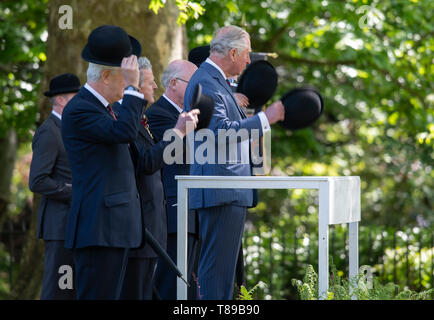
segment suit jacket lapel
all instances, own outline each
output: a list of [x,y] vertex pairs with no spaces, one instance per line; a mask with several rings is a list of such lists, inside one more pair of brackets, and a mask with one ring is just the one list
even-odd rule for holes
[[239,106],[235,98],[231,89],[226,81],[223,77],[221,73],[214,67],[208,63],[204,63],[203,65],[207,68],[209,73],[216,79],[217,79],[220,84],[229,94],[232,98],[242,118],[246,118],[245,114]]
[[51,112],[50,116],[49,116],[57,128],[61,129],[61,120],[56,116],[52,113]]
[[161,107],[172,115],[174,119],[178,119],[179,114],[180,114],[178,110],[163,96],[161,96],[159,100],[159,103]]
[[238,110],[241,115],[242,118],[246,118],[246,116],[245,114],[239,106],[235,98],[231,89],[227,83],[226,80],[220,78],[218,79],[220,83],[230,95],[234,101],[236,106]]
[[100,109],[105,111],[104,112],[111,118],[113,118],[112,116],[108,110],[99,99],[95,97],[92,93],[83,86],[80,90],[80,92],[86,100],[90,101]]

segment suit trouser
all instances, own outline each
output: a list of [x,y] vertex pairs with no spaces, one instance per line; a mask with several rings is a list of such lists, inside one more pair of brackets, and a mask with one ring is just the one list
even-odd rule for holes
[[229,300],[233,298],[234,278],[238,255],[239,253],[246,215],[246,207],[235,206],[230,205],[198,209],[200,234],[202,241],[198,269],[198,299]]
[[74,260],[76,272],[76,281],[77,299],[90,300],[108,300],[119,299],[121,291],[128,259],[128,248],[120,248],[93,246],[73,250]]
[[76,298],[76,292],[74,284],[74,270],[73,255],[71,250],[64,247],[64,240],[44,240],[45,248],[44,269],[42,291],[40,299],[43,300],[72,300]]
[[[176,300],[177,284],[177,276],[174,270],[167,265],[162,259],[158,259],[157,269],[156,271],[154,283],[161,300]],[[188,300],[196,300],[197,296],[197,288],[195,280],[197,276],[197,265],[199,253],[199,238],[193,234],[188,233],[187,244],[187,255],[188,267],[187,274],[190,275],[186,278],[190,285],[188,289]],[[177,233],[169,233],[167,240],[167,253],[176,264],[177,262]]]
[[129,257],[126,271],[121,295],[121,299],[126,300],[151,300],[153,291],[153,279],[157,262],[157,258],[151,258]]

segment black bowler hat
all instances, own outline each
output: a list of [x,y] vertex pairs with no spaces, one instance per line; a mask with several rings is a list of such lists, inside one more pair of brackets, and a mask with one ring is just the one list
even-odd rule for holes
[[188,55],[188,61],[192,62],[193,63],[198,67],[209,57],[210,53],[210,46],[208,45],[206,46],[202,46],[196,47],[191,50]]
[[303,86],[303,87],[292,89],[282,96],[281,100],[285,109],[285,119],[280,123],[284,128],[294,130],[307,127],[313,124],[320,116],[323,112],[324,108],[324,104],[323,99],[318,90],[311,86]]
[[196,129],[197,130],[203,129],[208,127],[212,117],[214,109],[214,102],[212,98],[202,92],[202,86],[198,83],[195,89],[192,102],[191,109],[196,109],[197,107],[200,111],[200,114],[198,116],[198,123]]
[[44,96],[51,97],[60,94],[67,93],[78,92],[81,86],[80,81],[76,75],[69,73],[64,73],[66,74],[61,74],[54,77],[50,80],[49,91],[44,92]]
[[238,84],[237,91],[247,96],[249,100],[249,104],[248,108],[257,109],[261,108],[273,95],[277,87],[278,77],[274,67],[271,63],[265,60],[258,60],[248,65],[240,77]]
[[138,40],[133,37],[128,35],[121,27],[110,25],[103,25],[93,30],[88,37],[88,41],[82,52],[82,58],[86,61],[101,65],[114,66],[119,67],[124,57],[127,57],[133,54],[140,58],[141,52],[141,46]]

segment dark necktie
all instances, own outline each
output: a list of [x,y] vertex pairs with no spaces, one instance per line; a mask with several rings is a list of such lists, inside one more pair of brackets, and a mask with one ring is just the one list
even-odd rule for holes
[[229,86],[230,87],[231,87],[231,83],[230,83],[229,79],[226,79],[226,81]]
[[107,109],[114,119],[117,120],[116,116],[112,109],[110,105],[109,106],[108,104]]

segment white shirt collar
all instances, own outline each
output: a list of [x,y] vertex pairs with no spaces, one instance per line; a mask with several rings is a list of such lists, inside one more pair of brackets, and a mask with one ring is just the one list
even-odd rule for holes
[[204,61],[210,64],[216,68],[222,75],[225,80],[227,79],[227,78],[225,74],[221,68],[214,62],[209,58],[208,58]]
[[94,89],[87,83],[83,86],[92,93],[106,108],[109,104],[109,102],[99,93]]
[[163,97],[167,99],[169,103],[171,103],[176,109],[177,111],[178,109],[179,113],[182,113],[183,111],[183,109],[182,109],[170,99],[164,94],[163,93]]
[[52,112],[53,116],[54,115],[61,120],[61,115],[55,111],[53,109]]

